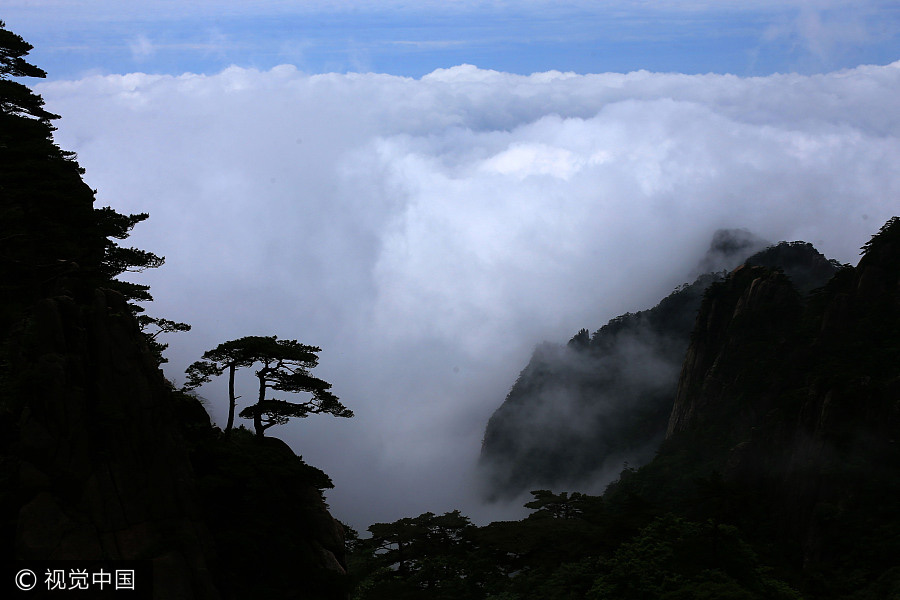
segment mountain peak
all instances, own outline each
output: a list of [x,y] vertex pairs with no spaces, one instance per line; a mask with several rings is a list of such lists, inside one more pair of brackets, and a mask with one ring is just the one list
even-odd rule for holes
[[679,374],[705,290],[723,277],[721,266],[733,269],[746,259],[747,266],[731,277],[750,283],[759,279],[752,294],[730,310],[752,315],[758,305],[764,309],[773,294],[784,296],[784,306],[798,304],[798,296],[824,284],[839,267],[805,242],[782,242],[773,246],[744,229],[719,230],[714,234],[704,263],[720,270],[702,274],[692,284],[681,286],[653,308],[616,317],[590,335],[587,329],[580,330],[567,344],[539,345],[504,401],[487,424],[480,458],[488,497],[513,496],[537,487],[580,486],[580,490],[600,485],[626,461],[635,466],[649,461],[666,432],[676,395]]
[[767,247],[771,243],[743,228],[731,229],[723,229],[715,230],[707,252],[696,268],[696,274],[700,274],[725,270],[731,271],[749,256]]

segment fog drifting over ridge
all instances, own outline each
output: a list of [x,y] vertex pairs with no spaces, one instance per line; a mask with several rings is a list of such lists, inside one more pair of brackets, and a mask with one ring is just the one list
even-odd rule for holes
[[[139,276],[156,298],[148,313],[193,324],[191,333],[170,336],[166,376],[182,384],[184,368],[205,350],[235,336],[276,334],[324,348],[316,374],[334,383],[334,392],[357,414],[351,421],[316,415],[270,431],[332,477],[337,488],[327,493],[334,516],[362,530],[372,522],[458,508],[481,520],[500,517],[475,501],[474,467],[487,418],[501,402],[536,344],[545,339],[563,342],[584,326],[593,331],[621,312],[646,309],[690,277],[718,227],[743,227],[768,240],[809,240],[828,257],[856,264],[858,249],[900,206],[900,107],[900,62],[812,76],[782,75],[754,78],[647,73],[580,75],[552,72],[521,76],[458,66],[415,79],[375,74],[307,75],[288,65],[263,72],[233,67],[213,76],[118,75],[39,84],[49,110],[62,115],[56,138],[62,148],[75,151],[99,202],[125,212],[150,212],[129,241],[168,258],[163,268]],[[224,422],[224,381],[201,389],[214,419]]]

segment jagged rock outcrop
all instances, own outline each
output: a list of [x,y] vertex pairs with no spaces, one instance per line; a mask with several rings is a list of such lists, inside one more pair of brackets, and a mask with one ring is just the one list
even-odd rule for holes
[[[705,288],[724,277],[722,273],[709,273],[677,289],[654,308],[617,317],[591,335],[584,329],[566,345],[543,344],[537,348],[503,403],[491,417],[486,428],[480,459],[486,497],[510,498],[536,488],[596,489],[597,482],[604,484],[625,462],[638,466],[650,461],[667,431],[680,372]],[[839,267],[805,242],[784,242],[767,247],[748,258],[740,252],[759,247],[761,241],[744,230],[717,231],[703,264],[710,265],[734,264],[745,258],[749,268],[741,277],[761,272],[762,266],[782,269],[784,274],[764,278],[738,308],[745,323],[756,312],[758,299],[783,293],[783,302],[798,304],[792,281],[803,294],[825,283]],[[697,347],[688,358],[691,363],[708,359],[707,350]],[[718,312],[727,309],[719,302],[704,319],[713,323],[719,323]],[[763,327],[755,332],[761,335],[774,322],[765,314]],[[725,330],[708,335],[729,335]]]
[[[718,420],[725,413],[733,422],[736,411],[740,413],[739,399],[745,394],[758,392],[757,387],[766,383],[742,377],[730,377],[721,371],[748,360],[759,361],[753,356],[758,352],[764,353],[764,361],[776,361],[783,352],[783,346],[787,340],[785,330],[799,317],[800,297],[788,278],[783,274],[765,267],[739,266],[725,281],[713,284],[706,293],[706,299],[700,307],[690,345],[685,356],[674,404],[669,420],[667,436],[686,429],[703,427],[706,422]],[[761,410],[758,405],[751,410]]]
[[[733,518],[754,521],[754,532],[777,542],[806,579],[805,587],[819,597],[841,596],[866,586],[898,584],[898,548],[896,499],[900,494],[900,260],[900,220],[894,218],[866,245],[858,267],[845,267],[804,303],[784,275],[759,267],[743,267],[707,291],[682,371],[666,438],[658,458],[640,475],[661,489],[675,489],[678,478],[721,475],[734,496],[755,498]],[[819,579],[830,581],[832,589],[817,588]]]

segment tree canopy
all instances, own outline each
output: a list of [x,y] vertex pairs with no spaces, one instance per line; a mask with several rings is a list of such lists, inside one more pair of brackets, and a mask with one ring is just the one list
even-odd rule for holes
[[[331,414],[337,417],[352,418],[353,412],[344,406],[330,390],[331,384],[310,374],[310,370],[317,365],[320,348],[303,344],[295,340],[280,340],[275,336],[249,336],[227,341],[203,354],[202,359],[190,365],[186,371],[188,377],[185,389],[192,390],[210,381],[212,377],[221,375],[227,370],[229,374],[229,415],[225,431],[232,430],[236,401],[240,397],[235,395],[235,373],[238,368],[257,366],[255,373],[258,380],[258,394],[256,403],[246,407],[239,413],[240,417],[253,420],[256,435],[262,438],[267,429],[275,425],[283,424],[293,417],[304,418],[310,414]],[[310,396],[305,401],[297,402],[267,397],[268,390],[292,394],[309,392]]]
[[[49,295],[83,295],[98,287],[112,289],[124,295],[133,313],[142,313],[144,309],[134,302],[151,301],[149,286],[121,280],[121,274],[162,266],[164,258],[145,250],[120,245],[120,241],[128,238],[134,226],[148,218],[146,213],[124,215],[110,207],[94,208],[95,192],[81,179],[84,171],[77,163],[75,153],[60,149],[53,140],[53,121],[60,117],[44,109],[44,99],[13,78],[32,77],[43,78],[47,73],[25,60],[33,46],[11,31],[0,20],[0,270],[0,289],[9,300],[0,316],[1,332],[37,299]],[[190,329],[186,324],[139,315],[138,322],[145,332],[149,347],[160,362],[166,362],[161,353],[165,346],[155,339],[161,333]],[[146,327],[153,325],[158,331],[148,333]]]

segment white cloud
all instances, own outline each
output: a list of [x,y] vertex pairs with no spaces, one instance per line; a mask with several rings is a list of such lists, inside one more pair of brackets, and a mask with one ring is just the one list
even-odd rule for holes
[[[854,261],[859,247],[898,207],[900,148],[900,63],[821,75],[754,78],[638,73],[577,76],[557,73],[520,76],[463,66],[435,72],[419,80],[374,74],[306,75],[287,65],[263,72],[232,67],[214,76],[101,76],[39,85],[51,111],[63,114],[57,138],[63,148],[76,150],[101,203],[152,216],[132,236],[136,244],[167,256],[166,266],[145,276],[157,299],[149,312],[193,323],[192,333],[171,337],[169,376],[182,381],[182,370],[206,349],[237,336],[273,333],[324,347],[320,372],[358,416],[349,421],[314,416],[276,432],[336,480],[329,498],[337,516],[363,528],[372,521],[456,508],[481,516],[470,479],[486,419],[503,398],[537,341],[566,339],[583,326],[596,329],[618,313],[648,307],[688,277],[717,227],[745,227],[767,239],[806,239],[841,261]],[[211,388],[214,416],[222,419],[221,389]]]
[[811,57],[826,64],[840,55],[853,49],[869,44],[887,40],[897,32],[890,27],[896,27],[896,22],[890,25],[890,16],[897,8],[878,1],[848,2],[836,0],[802,0],[794,3],[777,19],[764,30],[763,39],[767,41],[786,41],[800,47]]
[[146,35],[139,35],[128,45],[134,59],[138,61],[144,61],[155,54],[156,48]]

